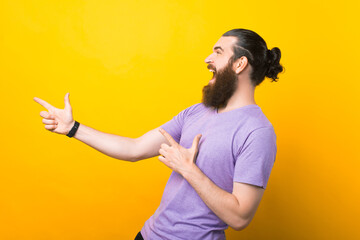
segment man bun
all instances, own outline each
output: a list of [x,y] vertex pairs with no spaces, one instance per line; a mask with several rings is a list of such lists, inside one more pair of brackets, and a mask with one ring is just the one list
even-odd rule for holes
[[277,75],[285,69],[280,64],[281,53],[279,48],[275,47],[269,50],[265,41],[260,35],[255,32],[251,30],[247,29],[237,28],[239,29],[233,29],[221,35],[225,37],[231,36],[232,37],[236,37],[236,41],[233,45],[233,57],[232,57],[234,61],[244,56],[247,58],[252,70],[249,74],[251,84],[255,87],[262,83],[266,77],[270,78],[273,81],[277,82],[278,77]]
[[272,81],[277,81],[278,77],[277,75],[284,70],[282,65],[280,65],[281,52],[279,48],[275,47],[270,50],[267,51],[267,60],[268,68],[265,74],[265,76],[272,79]]

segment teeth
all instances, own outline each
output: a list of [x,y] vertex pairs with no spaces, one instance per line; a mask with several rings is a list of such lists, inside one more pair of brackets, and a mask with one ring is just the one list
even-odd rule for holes
[[211,72],[215,72],[215,70],[210,69],[209,71]]

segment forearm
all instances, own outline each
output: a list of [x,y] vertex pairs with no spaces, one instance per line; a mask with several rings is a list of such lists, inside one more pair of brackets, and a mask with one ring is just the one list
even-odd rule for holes
[[222,220],[231,227],[236,230],[241,230],[247,225],[246,220],[241,217],[241,213],[239,211],[240,207],[237,198],[232,194],[224,190],[219,187],[213,182],[195,165],[192,171],[182,175],[185,176],[184,177],[195,190],[207,206]]
[[124,137],[99,131],[80,123],[79,127],[77,131],[73,137],[93,148],[111,157],[122,160],[129,161],[134,161],[135,142],[133,138]]

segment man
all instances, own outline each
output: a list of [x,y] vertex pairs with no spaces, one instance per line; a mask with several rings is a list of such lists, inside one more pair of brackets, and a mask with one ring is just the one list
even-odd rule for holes
[[49,110],[40,112],[45,128],[53,132],[72,136],[111,157],[129,161],[136,161],[160,155],[159,160],[173,170],[164,191],[160,205],[153,215],[147,220],[135,239],[168,239],[172,240],[183,239],[225,239],[224,230],[229,226],[236,230],[241,230],[248,226],[254,216],[265,190],[276,155],[276,137],[273,127],[254,100],[254,89],[267,77],[276,81],[277,74],[284,69],[279,63],[281,55],[278,47],[268,51],[265,41],[253,31],[244,29],[234,29],[225,33],[216,43],[211,54],[205,59],[208,69],[214,73],[208,85],[203,88],[203,101],[185,109],[168,122],[136,139],[128,138],[100,132],[77,122],[72,119],[72,111],[69,100],[69,93],[65,97],[65,109],[58,109],[38,98],[33,99]]

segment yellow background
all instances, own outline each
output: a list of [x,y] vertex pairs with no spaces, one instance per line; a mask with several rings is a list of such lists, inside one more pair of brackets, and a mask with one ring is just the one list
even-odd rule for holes
[[286,69],[276,84],[267,79],[257,88],[255,99],[274,126],[278,139],[278,155],[264,196],[252,223],[243,231],[226,230],[228,239],[275,239],[359,239],[360,196],[358,187],[360,183],[359,124],[359,81],[359,1],[209,1],[143,1],[30,1],[0,0],[0,98],[1,106],[0,239],[95,239],[132,239],[159,205],[163,190],[171,171],[157,157],[136,163],[131,163],[108,157],[79,141],[46,130],[39,114],[44,108],[32,99],[38,97],[59,108],[64,108],[64,95],[69,92],[75,120],[104,132],[135,138],[168,121],[183,109],[201,101],[202,89],[212,76],[203,60],[211,53],[213,46],[223,33],[234,28],[245,28],[253,30],[262,36],[270,48],[279,47],[282,52],[281,62]]

